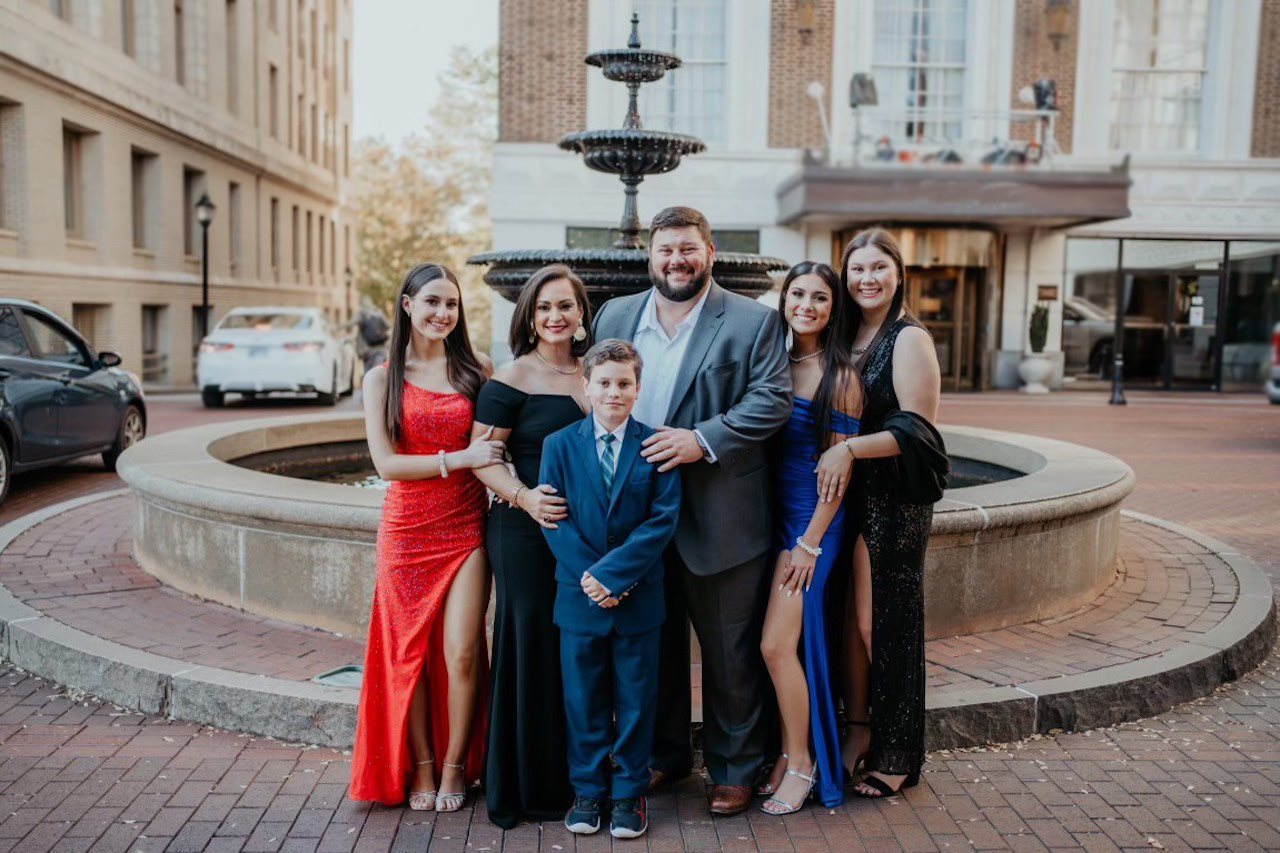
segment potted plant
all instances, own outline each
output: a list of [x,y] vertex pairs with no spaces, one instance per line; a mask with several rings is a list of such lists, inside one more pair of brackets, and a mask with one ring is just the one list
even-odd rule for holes
[[1019,365],[1019,374],[1024,383],[1021,390],[1025,393],[1044,394],[1049,392],[1047,382],[1052,375],[1053,368],[1049,357],[1043,352],[1048,332],[1049,310],[1045,303],[1037,303],[1032,310],[1029,323],[1029,340],[1031,352],[1024,357]]

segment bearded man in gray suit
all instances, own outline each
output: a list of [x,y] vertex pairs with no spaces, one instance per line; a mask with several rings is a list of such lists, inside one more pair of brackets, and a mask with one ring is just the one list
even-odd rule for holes
[[680,467],[683,493],[677,532],[665,555],[667,619],[663,629],[658,716],[653,749],[651,791],[689,774],[692,764],[688,626],[691,620],[702,651],[703,741],[705,762],[713,783],[707,797],[713,814],[736,814],[750,804],[751,786],[764,760],[773,698],[759,649],[771,567],[770,475],[765,441],[787,422],[793,401],[782,320],[775,310],[721,288],[712,278],[715,251],[707,219],[693,208],[675,207],[660,211],[650,223],[649,244],[650,291],[611,300],[602,307],[594,327],[596,339],[621,338],[635,343],[646,369],[633,416],[659,431],[643,443],[642,456],[663,471]]

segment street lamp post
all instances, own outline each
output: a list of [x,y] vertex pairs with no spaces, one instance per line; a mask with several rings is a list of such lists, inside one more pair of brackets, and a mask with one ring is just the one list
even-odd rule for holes
[[208,285],[208,230],[214,216],[215,206],[211,201],[206,192],[202,194],[195,206],[196,217],[202,229],[202,277],[201,322],[200,329],[202,341],[208,333],[209,298]]

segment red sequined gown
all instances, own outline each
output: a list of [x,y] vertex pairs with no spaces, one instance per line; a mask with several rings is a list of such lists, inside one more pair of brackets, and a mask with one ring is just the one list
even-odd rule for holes
[[[483,546],[487,498],[485,488],[469,470],[455,470],[446,478],[393,482],[387,492],[377,539],[377,577],[369,630],[352,765],[350,795],[352,799],[394,805],[405,801],[413,765],[407,742],[407,718],[412,692],[424,665],[427,679],[429,735],[438,781],[448,744],[447,674],[443,653],[443,610],[448,591],[466,557]],[[462,395],[432,392],[405,382],[400,453],[430,455],[464,449],[469,445],[474,403]],[[465,762],[467,783],[478,780],[482,772],[487,716],[487,660],[482,642],[474,720]]]

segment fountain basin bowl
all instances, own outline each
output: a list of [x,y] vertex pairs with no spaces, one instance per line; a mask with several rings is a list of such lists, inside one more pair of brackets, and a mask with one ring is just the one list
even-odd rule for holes
[[669,53],[644,49],[627,48],[603,50],[589,55],[585,58],[586,64],[601,68],[604,77],[612,81],[627,83],[649,83],[662,78],[668,70],[679,68],[682,63],[678,57]]
[[[507,300],[514,302],[524,284],[535,271],[548,264],[563,263],[583,279],[594,309],[610,298],[639,292],[650,288],[647,251],[641,249],[601,249],[553,250],[493,250],[468,258],[468,264],[487,265],[484,281]],[[713,274],[716,282],[730,290],[753,298],[771,289],[774,283],[770,273],[787,270],[790,266],[779,258],[743,253],[725,253],[716,254]]]
[[[249,458],[266,465],[271,455],[345,454],[364,437],[363,420],[346,413],[223,423],[156,435],[130,449],[120,460],[119,473],[134,492],[134,556],[146,571],[178,590],[266,616],[358,637],[365,631],[375,578],[375,542],[383,494],[378,490],[278,476],[234,464]],[[942,429],[950,450],[958,456],[1018,471],[1023,475],[1003,482],[949,490],[936,508],[925,571],[927,635],[939,637],[1000,627],[1065,613],[1091,600],[1114,579],[1120,503],[1133,487],[1133,471],[1113,457],[1081,446],[1015,434],[960,427]]]
[[582,154],[586,165],[594,170],[613,174],[639,176],[665,173],[677,168],[683,156],[702,152],[706,145],[695,137],[669,132],[638,129],[609,129],[587,131],[570,134],[561,139],[558,144],[561,149]]

